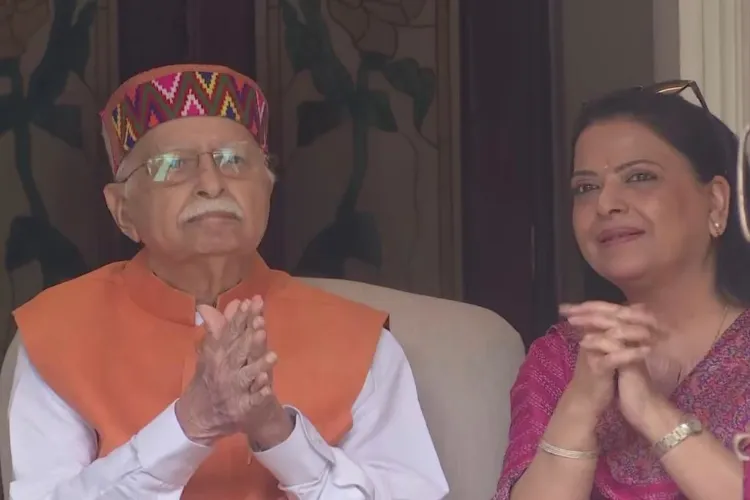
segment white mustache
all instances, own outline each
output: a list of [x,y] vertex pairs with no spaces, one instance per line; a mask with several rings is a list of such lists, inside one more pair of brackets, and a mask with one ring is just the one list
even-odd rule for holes
[[188,222],[194,219],[209,213],[225,213],[233,216],[240,220],[244,218],[242,210],[236,202],[227,198],[221,198],[219,199],[201,199],[194,202],[187,206],[181,213],[178,220],[181,223]]

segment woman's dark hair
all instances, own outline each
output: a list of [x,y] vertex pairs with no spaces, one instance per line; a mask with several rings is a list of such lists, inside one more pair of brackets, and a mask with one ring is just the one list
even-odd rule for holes
[[642,89],[631,89],[610,94],[584,105],[575,124],[573,139],[573,147],[583,131],[595,123],[620,118],[631,119],[649,128],[689,160],[699,181],[708,184],[716,175],[726,178],[731,187],[731,199],[726,230],[717,241],[716,270],[717,290],[726,299],[744,306],[750,305],[750,247],[745,241],[739,226],[736,202],[736,160],[738,148],[738,140],[735,134],[719,119],[702,107],[697,106],[674,94],[661,94]]

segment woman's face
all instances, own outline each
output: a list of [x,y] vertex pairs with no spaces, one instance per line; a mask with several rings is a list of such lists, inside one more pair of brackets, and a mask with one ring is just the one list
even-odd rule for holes
[[699,181],[689,161],[669,144],[644,125],[630,119],[613,119],[591,125],[580,135],[575,147],[571,185],[573,192],[573,225],[576,239],[584,257],[596,272],[618,286],[664,278],[682,272],[687,268],[705,265],[713,237],[725,231],[730,186],[723,177],[717,177],[706,185]]

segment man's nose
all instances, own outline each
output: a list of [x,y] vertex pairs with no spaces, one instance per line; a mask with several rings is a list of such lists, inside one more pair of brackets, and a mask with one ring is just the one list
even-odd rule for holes
[[199,156],[197,172],[196,195],[206,198],[216,198],[221,196],[225,190],[225,179],[215,164],[212,156],[208,154]]

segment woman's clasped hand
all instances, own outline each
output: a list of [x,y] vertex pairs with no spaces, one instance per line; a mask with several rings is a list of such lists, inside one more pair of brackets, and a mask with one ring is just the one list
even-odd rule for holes
[[560,311],[574,328],[579,336],[579,355],[569,390],[591,405],[591,410],[599,414],[613,401],[616,387],[618,407],[630,424],[637,428],[649,404],[664,398],[676,387],[680,377],[680,367],[660,352],[660,342],[668,337],[666,330],[645,307],[638,305],[626,306],[597,301],[561,306]]

